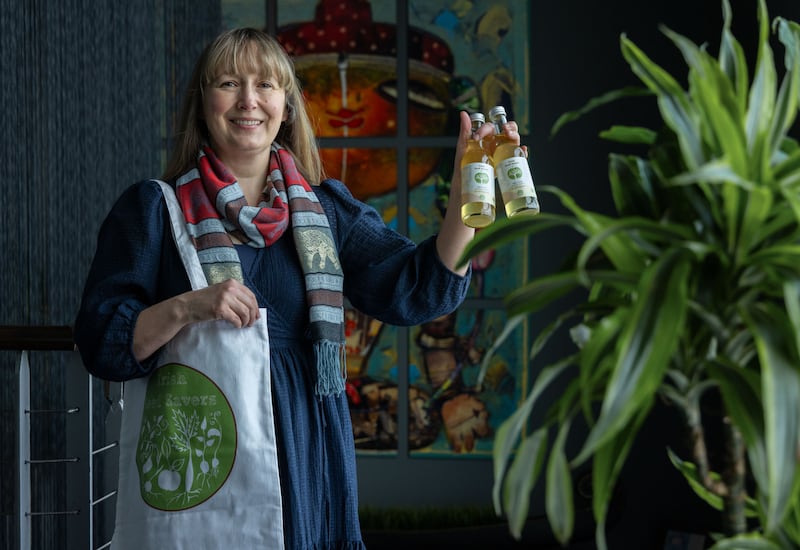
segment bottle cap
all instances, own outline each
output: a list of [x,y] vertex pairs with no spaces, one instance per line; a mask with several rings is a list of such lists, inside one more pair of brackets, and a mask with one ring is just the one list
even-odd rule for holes
[[495,106],[490,109],[489,114],[490,119],[493,119],[500,115],[505,116],[506,116],[506,111],[504,107],[500,105],[496,106]]
[[473,112],[475,113],[470,113],[470,120],[474,122],[475,121],[479,121],[483,124],[485,122],[485,118],[483,114],[479,112]]

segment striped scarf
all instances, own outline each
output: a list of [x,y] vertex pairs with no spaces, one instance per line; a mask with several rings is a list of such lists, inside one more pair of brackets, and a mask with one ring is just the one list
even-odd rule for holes
[[209,147],[204,145],[198,156],[197,166],[176,180],[176,192],[208,283],[212,285],[232,278],[244,282],[239,258],[229,234],[251,247],[259,248],[269,246],[278,240],[290,224],[304,276],[306,295],[309,308],[310,330],[314,346],[317,371],[317,395],[339,394],[344,388],[345,366],[343,290],[343,275],[327,217],[311,187],[297,170],[292,155],[281,146],[273,143],[265,188],[258,206],[249,206],[237,181]]

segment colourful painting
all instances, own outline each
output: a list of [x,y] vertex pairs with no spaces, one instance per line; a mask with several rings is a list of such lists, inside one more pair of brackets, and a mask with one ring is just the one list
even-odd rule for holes
[[[527,251],[514,247],[505,247],[479,256],[472,261],[473,277],[466,304],[453,314],[413,328],[406,342],[402,342],[396,328],[381,325],[373,320],[369,328],[371,347],[352,347],[359,350],[359,372],[350,372],[349,381],[359,391],[351,393],[351,408],[356,436],[360,436],[359,448],[386,451],[385,444],[391,440],[383,426],[396,430],[397,350],[405,344],[408,350],[408,448],[411,455],[490,456],[495,429],[516,407],[526,385],[526,358],[527,340],[524,326],[519,328],[494,356],[481,379],[480,371],[483,356],[504,327],[506,319],[499,300],[510,288],[519,286],[526,277]],[[442,194],[448,183],[436,175],[409,192],[409,234],[417,242],[436,232],[442,217]],[[388,226],[397,227],[396,198],[393,193],[366,201],[382,213]],[[362,399],[363,387],[372,393],[373,401]],[[359,319],[360,313],[352,312],[352,319]],[[359,320],[360,326],[367,326],[366,320]]]
[[[529,3],[510,0],[408,0],[407,29],[398,29],[395,0],[282,0],[276,5],[278,38],[293,57],[319,137],[336,139],[336,146],[322,146],[323,163],[328,174],[344,181],[354,195],[375,207],[389,225],[405,232],[417,242],[437,231],[445,208],[452,171],[453,151],[445,146],[429,146],[430,139],[454,139],[459,110],[488,112],[491,106],[502,103],[525,135],[529,124],[528,41]],[[473,280],[466,303],[451,315],[405,331],[384,324],[353,309],[347,310],[348,394],[357,449],[361,453],[394,453],[401,447],[414,456],[489,456],[495,430],[522,398],[526,380],[526,329],[522,326],[496,354],[485,372],[481,372],[481,359],[505,324],[501,298],[526,278],[527,250],[508,247],[485,254],[472,262]],[[266,27],[264,0],[222,0],[225,25]],[[398,82],[397,50],[398,36],[405,36],[408,57],[407,82]],[[399,181],[397,149],[407,147],[406,179]],[[408,410],[399,411],[398,391],[408,392]],[[398,414],[407,417],[407,433],[399,433]],[[359,141],[353,148],[340,145],[351,137]],[[398,101],[398,90],[406,90],[404,101]]]

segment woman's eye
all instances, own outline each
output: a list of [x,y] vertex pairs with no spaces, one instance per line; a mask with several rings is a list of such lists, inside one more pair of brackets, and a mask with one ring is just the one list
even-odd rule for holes
[[260,86],[264,88],[273,88],[275,87],[273,83],[269,81],[265,81],[261,82]]
[[236,85],[237,84],[233,81],[224,81],[220,83],[220,87],[235,87]]

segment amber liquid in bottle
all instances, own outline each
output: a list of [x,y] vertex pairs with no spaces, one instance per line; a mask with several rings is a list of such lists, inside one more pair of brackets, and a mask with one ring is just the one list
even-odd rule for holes
[[538,214],[540,210],[539,203],[535,190],[529,164],[522,148],[515,143],[512,139],[502,132],[502,125],[507,122],[505,109],[501,105],[491,108],[489,115],[495,126],[496,133],[491,146],[491,153],[507,217],[512,217],[519,214]]
[[[495,220],[495,178],[491,157],[479,140],[470,139],[461,162],[461,215],[463,223],[469,227],[478,228],[486,227]],[[473,133],[484,123],[484,116],[480,113],[474,113],[470,115]]]

